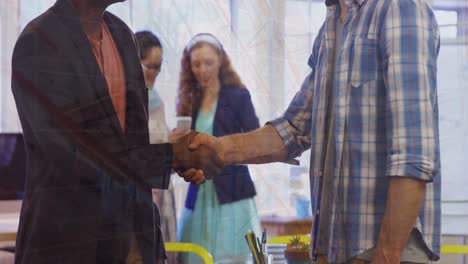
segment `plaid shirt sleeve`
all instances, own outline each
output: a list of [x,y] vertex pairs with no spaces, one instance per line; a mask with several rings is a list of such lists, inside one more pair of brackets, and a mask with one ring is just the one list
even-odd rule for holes
[[310,148],[311,136],[310,138],[311,119],[312,89],[313,85],[313,72],[306,77],[299,92],[297,92],[283,116],[267,123],[276,129],[288,150],[288,160],[293,159],[309,148]]
[[393,1],[385,16],[380,38],[380,43],[387,102],[386,110],[387,120],[386,124],[388,132],[387,143],[388,147],[386,176],[409,177],[431,182],[439,164],[437,159],[438,145],[438,127],[436,81],[436,62],[439,49],[439,35],[437,23],[431,10],[426,6],[417,1]]

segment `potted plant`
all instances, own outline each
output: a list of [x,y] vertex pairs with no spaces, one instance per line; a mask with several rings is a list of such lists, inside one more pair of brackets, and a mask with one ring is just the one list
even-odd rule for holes
[[307,264],[311,263],[311,260],[309,256],[309,243],[308,243],[301,241],[300,236],[293,236],[288,244],[284,252],[284,256],[288,264]]

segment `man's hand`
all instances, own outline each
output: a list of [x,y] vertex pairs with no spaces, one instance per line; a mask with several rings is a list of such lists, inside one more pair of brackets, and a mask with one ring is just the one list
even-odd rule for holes
[[267,125],[263,127],[248,133],[244,133],[234,134],[217,138],[209,135],[201,133],[197,134],[191,142],[190,147],[191,150],[195,150],[201,146],[206,146],[214,150],[221,159],[224,164],[261,164],[275,162],[282,162],[287,161],[288,151],[282,139],[274,127],[270,125]]
[[208,134],[202,133],[198,133],[191,141],[189,147],[189,149],[193,151],[194,150],[198,149],[200,146],[204,146],[208,147],[214,151],[215,151],[218,156],[219,156],[223,163],[225,163],[224,156],[223,146],[220,140],[217,138]]
[[179,175],[184,178],[185,181],[188,182],[195,183],[193,184],[199,185],[205,182],[206,180],[202,170],[197,170],[192,168],[187,171],[183,172],[178,172]]
[[400,264],[400,255],[401,255],[398,251],[397,253],[393,252],[388,252],[388,254],[385,253],[381,250],[376,250],[372,259],[372,260],[371,264]]
[[399,177],[391,177],[384,216],[381,225],[377,244],[371,264],[399,264],[401,255],[406,245],[412,229],[420,211],[421,205],[424,199],[426,184],[425,182],[409,178]]
[[190,133],[178,139],[172,144],[173,150],[173,167],[176,171],[183,172],[181,176],[185,178],[184,173],[192,169],[200,170],[203,172],[205,179],[210,179],[220,174],[224,166],[224,163],[215,150],[211,147],[207,145],[203,145],[199,146],[195,149],[189,149],[189,145],[198,133],[192,130]]

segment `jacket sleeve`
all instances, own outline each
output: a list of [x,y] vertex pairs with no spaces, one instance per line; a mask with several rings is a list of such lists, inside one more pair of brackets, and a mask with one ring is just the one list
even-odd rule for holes
[[75,158],[76,143],[71,140],[70,134],[80,133],[71,127],[67,127],[66,123],[74,122],[64,113],[78,106],[73,94],[73,89],[68,89],[67,82],[71,80],[65,73],[67,67],[56,54],[53,47],[35,33],[29,32],[21,35],[15,46],[12,58],[12,90],[27,144],[33,144],[34,150],[43,155],[42,159],[48,159],[54,161],[57,168],[65,168],[71,166],[70,164]]

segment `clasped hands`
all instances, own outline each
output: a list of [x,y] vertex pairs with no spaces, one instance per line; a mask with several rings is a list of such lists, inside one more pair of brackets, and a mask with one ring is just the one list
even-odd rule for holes
[[216,145],[215,140],[209,141],[205,138],[215,138],[195,131],[190,131],[184,135],[171,135],[171,139],[173,154],[173,159],[172,166],[175,171],[188,182],[191,182],[198,185],[204,183],[207,179],[211,179],[221,173],[224,166],[224,162],[220,154],[220,150]]

